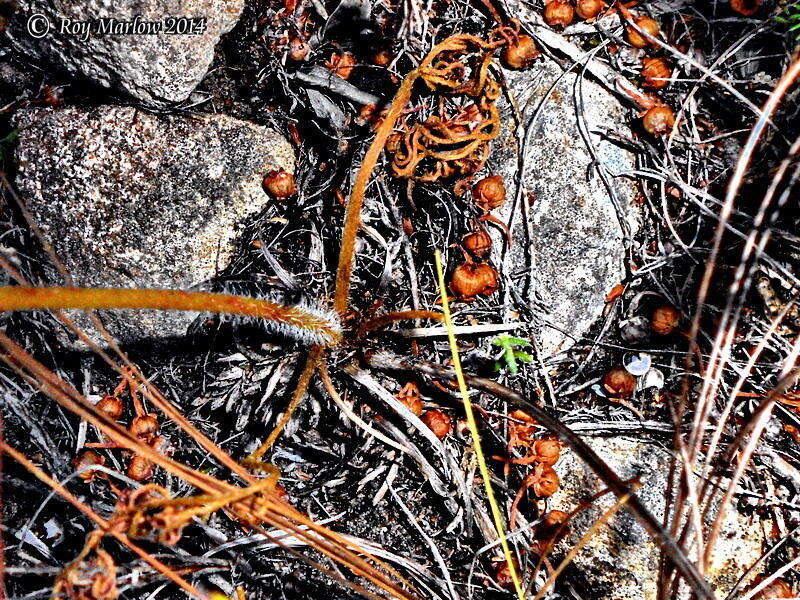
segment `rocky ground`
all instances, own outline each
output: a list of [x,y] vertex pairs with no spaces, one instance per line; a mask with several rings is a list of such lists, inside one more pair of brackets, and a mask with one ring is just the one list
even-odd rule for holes
[[[464,369],[515,391],[582,437],[696,563],[698,548],[690,523],[699,527],[710,552],[702,573],[716,598],[789,597],[798,590],[799,405],[795,391],[797,203],[793,196],[797,101],[792,88],[772,115],[760,110],[795,57],[792,2],[659,0],[623,8],[582,0],[567,24],[557,20],[574,3],[305,1],[109,0],[0,2],[0,249],[3,283],[216,291],[328,307],[334,295],[342,225],[359,166],[402,80],[447,36],[469,33],[487,41],[499,17],[520,52],[519,26],[541,53],[520,65],[500,47],[488,73],[497,84],[498,134],[479,161],[430,182],[397,176],[397,149],[382,154],[366,192],[349,308],[341,316],[347,336],[327,359],[338,399],[320,376],[265,459],[279,468],[287,501],[315,521],[354,540],[413,584],[413,598],[511,598],[516,593],[497,536],[460,396],[448,380],[428,377],[420,364],[451,365],[445,329],[435,321],[404,320],[366,336],[355,335],[369,319],[401,310],[441,310],[433,252],[443,252]],[[1,331],[97,407],[110,395],[122,402],[121,424],[142,414],[111,363],[125,355],[190,423],[238,462],[256,449],[287,408],[309,348],[279,331],[265,333],[258,323],[205,313],[156,310],[106,310],[96,313],[0,312]],[[669,577],[661,550],[635,514],[623,508],[578,447],[520,410],[509,396],[484,390],[472,393],[492,480],[529,597],[633,600],[665,598]],[[243,527],[221,510],[190,524],[176,544],[142,544],[203,593],[216,589],[233,598],[239,585],[248,598],[338,598],[380,591],[293,536],[275,539]],[[0,387],[4,438],[104,519],[142,483],[159,483],[177,497],[197,493],[189,481],[160,468],[136,478],[129,451],[96,448],[107,475],[87,477],[85,444],[109,444],[105,433],[57,404],[39,376],[25,375],[5,344]],[[3,589],[10,598],[49,596],[96,525],[9,456],[3,457]],[[109,539],[102,544],[116,565],[114,592],[81,584],[58,593],[74,598],[171,597],[184,592],[122,545]],[[81,35],[55,27],[41,38],[31,34],[31,22],[138,16],[144,21],[173,16],[205,17],[203,30],[187,35]],[[455,113],[452,131],[475,131],[475,99],[453,98],[419,82],[393,133]],[[202,473],[237,480],[175,420],[158,414],[157,434],[164,453]],[[734,170],[759,116],[767,123],[742,182]],[[654,41],[637,45],[630,26],[646,16],[660,24]],[[410,359],[417,366],[401,373],[369,357],[379,350]],[[664,107],[675,122],[656,132],[649,117]],[[480,185],[498,175],[506,197],[498,201]],[[668,68],[663,81],[640,67],[660,58]],[[570,521],[557,535],[547,523],[556,517]],[[541,477],[551,466],[558,478],[552,490]],[[747,236],[764,246],[748,257]],[[678,597],[690,597],[686,585],[673,584]]]

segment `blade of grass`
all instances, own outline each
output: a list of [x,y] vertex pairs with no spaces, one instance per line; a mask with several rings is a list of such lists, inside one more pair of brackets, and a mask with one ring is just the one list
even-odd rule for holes
[[495,498],[491,483],[491,479],[487,464],[483,453],[479,434],[460,361],[449,305],[440,253],[437,249],[435,253],[435,261],[444,315],[444,322],[448,332],[448,337],[452,360],[469,427],[473,442],[474,448],[497,533],[500,539],[501,545],[514,585],[519,600],[525,600],[525,596],[517,569],[507,539],[502,514]]

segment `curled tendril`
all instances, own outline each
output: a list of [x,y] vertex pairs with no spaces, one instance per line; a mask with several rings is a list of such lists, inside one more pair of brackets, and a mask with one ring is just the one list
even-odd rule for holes
[[393,152],[391,167],[395,177],[428,182],[460,176],[466,177],[473,174],[483,166],[489,155],[490,143],[500,133],[500,116],[496,103],[502,88],[489,69],[495,50],[514,40],[518,34],[518,26],[495,29],[486,41],[470,34],[452,36],[438,47],[435,55],[430,57],[419,69],[419,77],[431,91],[452,96],[465,96],[473,100],[454,114],[433,116],[410,127],[404,126]]
[[262,523],[264,519],[256,515],[263,513],[265,508],[273,509],[282,502],[276,489],[279,473],[276,468],[269,465],[267,477],[245,488],[181,498],[170,498],[168,491],[162,487],[155,484],[144,486],[132,494],[123,508],[117,513],[116,520],[120,527],[124,527],[129,537],[150,539],[166,545],[173,545],[179,541],[186,526],[196,517],[203,517],[221,509],[226,509],[237,514],[241,522],[256,527]]
[[[51,598],[56,599],[67,598],[71,600],[115,600],[118,596],[116,573],[116,566],[111,556],[105,551],[100,548],[93,548],[87,547],[76,560],[69,564],[59,575],[54,585]],[[89,553],[94,554],[87,559]]]

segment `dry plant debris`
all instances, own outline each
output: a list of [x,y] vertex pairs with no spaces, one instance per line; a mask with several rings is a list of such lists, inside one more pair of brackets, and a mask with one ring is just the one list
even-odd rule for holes
[[[597,0],[552,0],[514,7],[486,0],[388,3],[247,0],[238,26],[219,44],[215,66],[191,100],[158,111],[221,112],[284,130],[297,151],[297,170],[264,172],[262,187],[274,202],[262,216],[244,225],[238,256],[217,281],[195,290],[77,289],[15,191],[14,136],[6,116],[31,107],[95,106],[119,101],[108,91],[84,88],[65,74],[43,68],[44,83],[24,83],[16,96],[0,95],[2,172],[0,330],[3,490],[0,593],[13,597],[94,600],[172,596],[248,599],[362,596],[373,598],[613,597],[614,590],[593,587],[592,574],[566,568],[601,529],[615,526],[618,511],[630,511],[660,549],[660,564],[640,575],[658,583],[659,597],[713,598],[715,588],[731,598],[786,598],[798,593],[800,472],[798,237],[792,202],[797,180],[797,55],[791,3],[769,1],[608,3]],[[618,172],[590,147],[612,202],[619,178],[635,180],[642,228],[626,244],[626,278],[608,293],[602,322],[558,356],[543,355],[531,327],[548,309],[527,301],[508,255],[525,250],[537,200],[525,186],[486,167],[490,158],[508,156],[522,165],[533,126],[561,96],[553,91],[537,106],[516,104],[508,73],[536,69],[547,60],[576,75],[575,118],[588,139],[597,132],[635,155],[636,171]],[[637,478],[623,480],[583,441],[582,436],[625,436],[672,449],[663,522],[637,494]],[[188,340],[121,348],[102,326],[103,310],[200,311],[197,331]],[[432,250],[447,251],[455,333],[488,467],[496,505],[475,476],[481,450],[469,439],[448,356]],[[612,508],[588,526],[579,518],[600,496],[584,498],[567,512],[549,504],[567,480],[562,452],[584,459],[616,500]],[[727,551],[722,522],[731,510],[751,516],[763,549],[747,570],[714,580],[714,556]],[[581,82],[588,78],[607,87],[629,111],[627,123],[589,122]],[[509,332],[530,345],[530,360],[498,371],[498,336]],[[89,337],[70,319],[70,310],[86,310],[100,334]],[[62,287],[40,287],[42,264],[49,261],[65,280]],[[61,344],[60,330],[83,340],[94,353],[76,354]],[[502,551],[491,513],[496,508],[509,532],[510,552]],[[496,143],[502,129],[515,131],[516,148]],[[1,6],[0,30],[13,22],[14,7]],[[0,78],[8,77],[5,55],[0,53]],[[511,106],[509,123],[502,120],[500,106]],[[610,547],[597,563],[614,563]],[[496,215],[511,206],[507,223]]]

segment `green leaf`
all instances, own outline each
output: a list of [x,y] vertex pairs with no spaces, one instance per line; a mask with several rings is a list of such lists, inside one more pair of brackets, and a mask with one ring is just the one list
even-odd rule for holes
[[516,359],[522,362],[529,363],[534,361],[533,356],[524,351],[518,350],[514,350],[514,355]]
[[502,347],[513,346],[527,346],[531,345],[529,340],[524,339],[505,335],[501,335],[492,340],[492,344],[498,346]]

